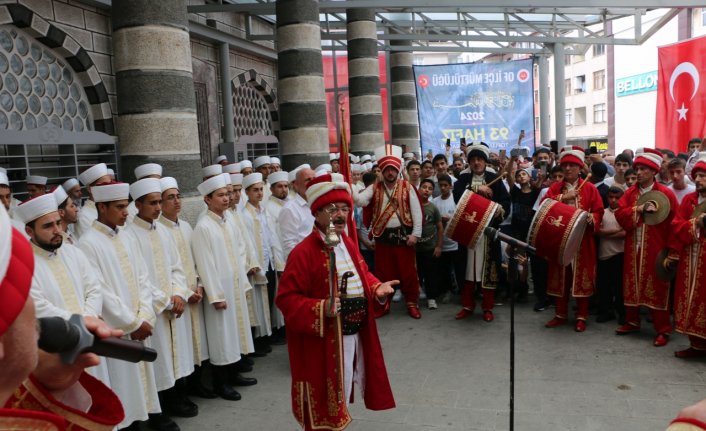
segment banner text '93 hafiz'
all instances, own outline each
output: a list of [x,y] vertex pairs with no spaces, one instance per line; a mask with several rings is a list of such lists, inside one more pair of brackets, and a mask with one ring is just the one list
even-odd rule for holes
[[510,149],[516,146],[521,130],[525,130],[525,138],[521,144],[532,151],[534,147],[534,111],[532,59],[497,63],[485,63],[414,66],[422,148],[423,154],[431,150],[433,154],[443,153],[446,140],[450,139],[453,147],[457,147],[461,137],[465,138],[467,143],[484,141],[493,150]]

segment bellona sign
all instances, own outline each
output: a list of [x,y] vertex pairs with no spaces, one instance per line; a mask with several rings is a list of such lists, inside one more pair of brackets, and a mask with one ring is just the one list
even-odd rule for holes
[[658,75],[657,71],[653,71],[637,75],[616,79],[615,86],[616,96],[619,97],[627,96],[639,93],[657,91]]

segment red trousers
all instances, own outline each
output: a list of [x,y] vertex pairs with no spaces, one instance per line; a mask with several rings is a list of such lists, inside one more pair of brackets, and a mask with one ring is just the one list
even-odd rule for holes
[[[474,295],[476,284],[476,282],[466,280],[464,283],[462,293],[462,304],[463,308],[470,310],[474,309],[476,305]],[[483,311],[492,310],[494,307],[494,289],[482,288],[482,307]]]
[[698,350],[706,350],[706,339],[696,336],[690,335],[688,336],[690,343],[690,347],[691,347]]
[[[568,267],[565,269],[564,290],[562,296],[555,296],[555,314],[557,318],[568,319],[569,312],[568,311],[568,307],[569,301],[572,295],[571,290],[573,282],[573,274],[572,267]],[[577,297],[576,300],[577,305],[576,318],[578,320],[587,320],[589,312],[589,297]]]
[[384,282],[394,280],[400,280],[400,289],[405,298],[407,305],[417,305],[420,292],[419,282],[416,265],[416,252],[414,247],[402,246],[397,246],[376,242],[375,247],[375,274],[380,281]]
[[[657,310],[649,308],[649,311],[652,318],[654,328],[657,333],[668,334],[672,332],[672,327],[668,310]],[[639,327],[640,325],[639,306],[625,306],[626,313],[625,318],[626,322]]]

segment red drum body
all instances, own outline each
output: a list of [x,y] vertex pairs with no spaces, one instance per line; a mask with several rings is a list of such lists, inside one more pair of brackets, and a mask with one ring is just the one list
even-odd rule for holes
[[587,223],[587,212],[569,205],[547,198],[540,206],[532,221],[528,235],[527,242],[536,248],[538,255],[563,266],[569,265],[577,255]]
[[467,190],[462,196],[458,203],[457,208],[447,227],[447,236],[462,245],[469,248],[474,248],[484,233],[484,229],[489,226],[493,218],[500,207],[500,205],[479,195],[469,190]]

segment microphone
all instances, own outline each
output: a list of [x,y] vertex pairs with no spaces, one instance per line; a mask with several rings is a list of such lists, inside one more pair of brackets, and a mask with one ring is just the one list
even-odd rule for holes
[[484,234],[489,238],[494,241],[499,239],[515,247],[525,251],[530,254],[535,255],[536,253],[536,248],[511,236],[505,234],[501,232],[497,229],[490,227],[486,227],[484,230]]
[[144,346],[142,342],[113,337],[102,339],[97,338],[86,328],[82,316],[74,313],[68,321],[58,317],[37,318],[39,326],[39,333],[38,347],[49,353],[59,353],[63,363],[72,364],[81,353],[94,353],[101,356],[137,363],[141,361],[154,362],[157,357],[157,352],[153,349]]

